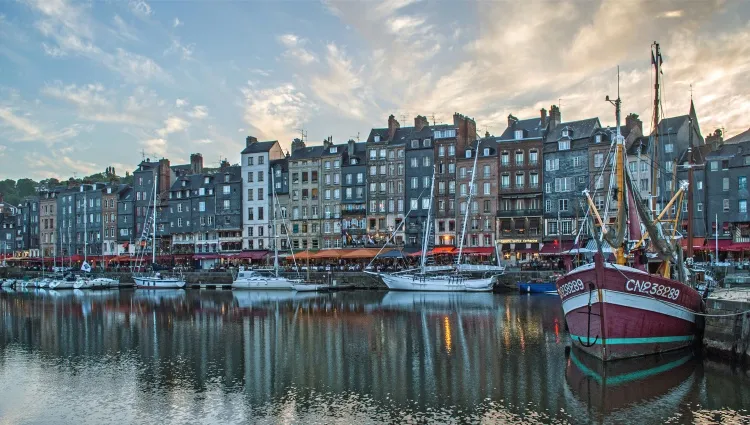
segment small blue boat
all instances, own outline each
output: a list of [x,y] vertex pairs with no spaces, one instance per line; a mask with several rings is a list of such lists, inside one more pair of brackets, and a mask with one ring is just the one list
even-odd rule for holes
[[522,293],[538,293],[557,294],[557,290],[555,282],[518,282],[519,291]]

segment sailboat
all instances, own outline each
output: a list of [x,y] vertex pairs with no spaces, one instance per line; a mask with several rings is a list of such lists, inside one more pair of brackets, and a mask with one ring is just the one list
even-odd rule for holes
[[274,189],[272,192],[273,216],[274,242],[274,266],[273,270],[263,270],[265,271],[240,269],[232,284],[233,289],[262,290],[296,290],[295,286],[299,285],[301,290],[309,289],[313,286],[304,285],[302,281],[298,279],[289,279],[279,275],[279,259],[276,220],[277,220],[277,212],[276,208],[278,201],[276,195],[274,173],[271,171],[271,184]]
[[[151,236],[152,244],[152,266],[153,270],[151,274],[132,275],[135,283],[138,288],[155,289],[167,289],[184,288],[187,282],[181,277],[170,277],[162,275],[162,273],[156,270],[156,230],[157,208],[157,174],[154,170],[153,180],[154,178],[153,197],[152,234]],[[142,235],[142,240],[145,240],[146,237]],[[138,264],[142,264],[142,255],[141,260]]]
[[[430,189],[430,200],[424,235],[422,243],[422,249],[419,270],[415,273],[411,270],[393,273],[382,273],[367,271],[365,273],[379,276],[390,290],[418,291],[453,292],[460,291],[489,292],[493,286],[493,277],[479,278],[469,278],[459,273],[464,269],[461,264],[461,257],[466,229],[466,218],[469,212],[468,208],[473,190],[475,172],[472,172],[471,189],[469,193],[469,199],[461,237],[458,260],[455,265],[440,266],[428,265],[430,259],[429,250],[433,239],[432,228],[432,221],[435,175],[435,168],[433,165],[433,174]],[[473,169],[476,169],[476,156]],[[500,269],[494,271],[503,271],[500,265]],[[479,145],[478,141],[477,146],[477,153]]]
[[[701,312],[703,305],[701,295],[688,284],[689,272],[685,266],[679,241],[675,245],[675,233],[681,208],[677,208],[671,238],[665,236],[661,221],[672,205],[681,205],[685,192],[692,183],[692,173],[655,219],[640,197],[637,185],[626,167],[624,138],[620,133],[620,101],[619,94],[616,101],[609,101],[616,106],[616,131],[614,168],[612,177],[616,177],[617,214],[614,229],[608,229],[608,224],[604,223],[588,191],[583,191],[599,231],[593,235],[598,247],[593,263],[580,266],[558,279],[556,285],[574,346],[605,362],[613,360],[643,356],[682,348],[694,343],[699,332],[697,313]],[[653,248],[661,262],[657,273],[650,273],[645,263],[646,253],[641,246],[649,233]],[[656,43],[656,107],[654,117],[654,145],[658,145],[659,66],[661,59]],[[601,247],[604,239],[614,248],[615,263],[605,263]],[[626,265],[629,252],[633,254],[634,267]],[[640,236],[639,218],[647,231]],[[688,246],[692,246],[692,232],[688,229]],[[655,165],[652,178],[656,181],[658,169]],[[688,154],[692,165],[692,139]],[[688,210],[692,211],[691,199],[688,195]],[[638,240],[635,245],[629,246],[628,240]]]

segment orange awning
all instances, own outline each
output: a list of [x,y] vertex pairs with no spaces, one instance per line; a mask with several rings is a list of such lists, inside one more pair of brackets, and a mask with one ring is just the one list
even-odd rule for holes
[[[297,260],[306,260],[314,258],[315,253],[312,253],[308,250],[306,250],[301,252],[294,254],[294,258]],[[288,258],[292,258],[291,254]]]
[[347,252],[339,249],[328,249],[326,250],[322,250],[310,256],[310,258],[317,259],[337,259],[342,257],[342,253],[343,254]]
[[[374,258],[378,253],[380,249],[368,248],[370,249],[365,248],[361,249],[357,249],[347,254],[341,256],[341,258],[346,259],[367,259]],[[384,253],[391,251],[393,249],[385,249],[381,252]]]

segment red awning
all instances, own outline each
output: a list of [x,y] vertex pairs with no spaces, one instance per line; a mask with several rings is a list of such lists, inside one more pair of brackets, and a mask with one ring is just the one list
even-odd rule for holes
[[[695,237],[693,240],[693,248],[696,249],[705,249],[706,247],[706,240],[705,238]],[[684,238],[681,240],[681,244],[683,248],[683,249],[687,248],[687,240],[688,239]]]
[[[730,245],[729,245],[724,249],[723,250],[727,251],[735,252],[739,252],[747,250],[750,250],[750,242],[742,242],[738,243],[734,243]],[[719,250],[722,250],[722,249],[721,245]]]
[[463,250],[463,254],[489,255],[492,255],[495,251],[493,247],[472,247],[468,248],[464,248]]
[[[718,241],[718,247],[719,251],[730,251],[729,247],[731,246],[733,241],[729,239],[721,239],[719,240]],[[716,241],[712,241],[710,245],[711,249],[715,249],[716,247]]]
[[264,258],[268,255],[268,251],[245,251],[231,254],[226,254],[225,257],[230,258],[244,259],[259,260]]
[[439,254],[453,254],[457,252],[455,247],[451,246],[438,246],[433,249],[430,253],[434,255]]
[[194,255],[194,258],[198,260],[202,260],[217,259],[221,256],[217,253],[209,253],[207,254],[198,254]]

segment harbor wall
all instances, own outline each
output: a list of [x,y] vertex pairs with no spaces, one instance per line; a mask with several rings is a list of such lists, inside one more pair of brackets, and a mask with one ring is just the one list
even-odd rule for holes
[[[711,357],[717,357],[732,362],[750,364],[750,312],[739,315],[716,317],[711,316],[706,317],[703,344],[706,353]],[[750,310],[750,302],[708,299],[706,303],[709,314],[723,315]]]

